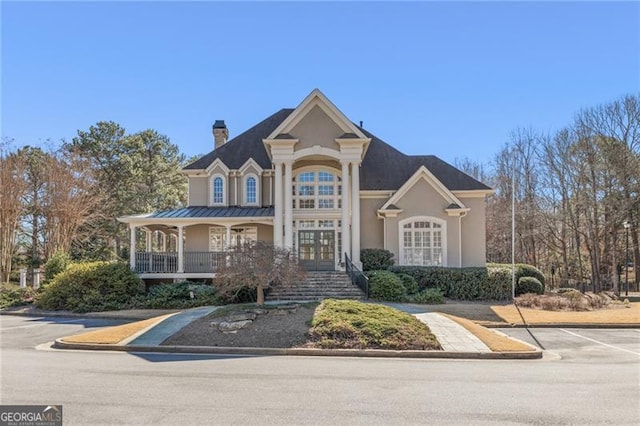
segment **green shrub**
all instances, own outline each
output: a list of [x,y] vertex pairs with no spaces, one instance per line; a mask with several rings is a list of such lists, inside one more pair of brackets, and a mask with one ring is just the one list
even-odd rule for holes
[[363,270],[363,271],[382,270],[386,270],[390,267],[394,265],[394,259],[393,261],[394,254],[387,250],[381,249],[375,249],[369,248],[361,250],[361,256],[360,254]]
[[[137,296],[131,307],[151,309],[181,309],[201,306],[216,305],[221,304],[221,300],[218,296],[213,286],[201,283],[195,283],[186,281],[184,282],[163,284],[152,286],[144,297]],[[190,297],[193,293],[193,298]]]
[[420,291],[431,288],[440,289],[445,297],[460,300],[505,300],[511,298],[511,272],[501,268],[486,268],[480,267],[458,268],[434,267],[406,266],[395,266],[389,269],[396,273],[402,273],[410,275],[416,280]]
[[66,269],[71,262],[70,256],[65,252],[60,250],[50,257],[44,266],[44,274],[46,280],[51,280],[58,274]]
[[376,271],[370,279],[369,284],[370,288],[369,295],[372,299],[386,301],[399,302],[404,300],[406,296],[406,291],[400,278],[394,273],[386,271]]
[[542,285],[538,279],[533,277],[526,276],[520,278],[516,286],[515,293],[516,291],[516,296],[529,293],[541,294],[545,293]]
[[133,298],[144,293],[144,286],[136,274],[132,272],[128,265],[124,263],[98,262],[88,262],[71,264],[62,272],[57,275],[43,290],[37,299],[36,304],[39,308],[53,310],[68,310],[76,312],[101,311],[124,308]]
[[406,274],[396,274],[400,278],[405,289],[407,295],[413,295],[418,293],[419,292],[419,288],[416,281],[413,276]]
[[20,306],[28,304],[32,302],[35,292],[31,287],[20,288],[19,286],[11,284],[2,284],[0,287],[0,308],[5,308],[15,306]]
[[409,297],[409,301],[413,303],[422,304],[440,304],[444,303],[444,296],[439,288],[430,288],[424,290],[419,293]]
[[[544,293],[545,284],[546,280],[544,274],[537,268],[531,265],[525,264],[515,264],[515,276],[516,284],[523,277],[533,277],[537,279],[542,285]],[[486,265],[489,268],[498,268],[508,270],[510,274],[512,269],[512,264],[495,264],[491,263]]]

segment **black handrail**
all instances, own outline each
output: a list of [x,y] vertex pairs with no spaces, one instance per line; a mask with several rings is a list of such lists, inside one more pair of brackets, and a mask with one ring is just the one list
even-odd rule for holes
[[365,276],[363,272],[358,269],[352,262],[348,256],[345,252],[345,263],[346,271],[350,278],[352,283],[358,286],[364,293],[367,299],[369,298],[369,279]]

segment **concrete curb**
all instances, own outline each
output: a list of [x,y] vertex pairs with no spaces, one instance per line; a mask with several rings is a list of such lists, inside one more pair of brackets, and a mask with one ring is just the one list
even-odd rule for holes
[[196,354],[240,355],[251,356],[316,356],[349,357],[405,358],[444,359],[514,359],[525,360],[542,358],[543,352],[538,349],[534,351],[510,352],[457,352],[435,351],[402,351],[371,349],[366,350],[352,349],[272,348],[230,347],[184,346],[162,346],[103,344],[69,343],[57,338],[52,346],[57,349],[90,350],[109,351]]

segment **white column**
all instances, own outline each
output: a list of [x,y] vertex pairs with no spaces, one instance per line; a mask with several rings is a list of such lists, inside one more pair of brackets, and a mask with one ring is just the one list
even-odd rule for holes
[[352,218],[352,258],[353,262],[357,267],[361,266],[360,261],[360,208],[359,185],[359,166],[358,162],[353,162],[351,171],[352,185]]
[[19,284],[20,288],[26,288],[27,274],[27,270],[26,268],[23,268],[19,269]]
[[153,251],[152,240],[152,231],[151,231],[148,229],[146,229],[145,232],[145,238],[146,236],[145,244],[146,250],[147,252],[151,252]]
[[349,198],[349,187],[350,183],[349,178],[349,161],[341,161],[342,169],[342,219],[341,217],[342,227],[341,231],[342,235],[342,253],[340,253],[340,259],[345,262],[344,255],[346,252],[351,258],[350,247],[351,240],[350,233],[350,219],[349,211],[350,213]]
[[[231,231],[232,229],[231,225],[226,225],[226,245],[225,249],[230,249],[232,245],[231,242],[232,234],[231,236]],[[227,253],[225,257],[225,259],[226,267],[230,265],[231,258],[229,253],[227,250]]]
[[130,267],[135,270],[136,264],[136,227],[132,225],[130,225]]
[[282,162],[274,162],[275,172],[275,187],[274,214],[273,241],[275,246],[282,247],[283,243],[282,239],[283,215],[283,189],[282,185],[283,181],[282,170]]
[[177,268],[178,268],[177,272],[179,273],[183,273],[184,271],[184,248],[183,233],[184,225],[179,225],[177,226],[178,230],[178,264]]
[[40,276],[41,270],[38,268],[34,269],[33,270],[33,287],[34,289],[38,289],[40,286]]
[[292,162],[288,160],[285,164],[284,201],[284,247],[290,250],[293,248],[293,236],[292,191]]
[[147,251],[149,258],[148,262],[149,264],[149,271],[153,271],[153,245],[152,241],[153,232],[147,229],[146,228],[144,232],[145,238],[145,247]]
[[167,249],[167,235],[165,232],[161,232],[162,240],[162,252],[165,253],[166,253]]

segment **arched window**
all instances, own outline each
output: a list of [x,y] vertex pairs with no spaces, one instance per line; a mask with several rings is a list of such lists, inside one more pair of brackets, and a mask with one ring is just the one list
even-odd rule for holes
[[258,181],[255,175],[252,174],[245,177],[245,189],[244,193],[245,199],[245,205],[257,205],[259,197],[258,186]]
[[304,171],[297,174],[294,178],[292,192],[293,190],[293,209],[299,209],[331,210],[341,208],[341,179],[330,171]]
[[446,266],[446,222],[439,219],[428,217],[415,217],[404,220],[400,222],[400,233],[399,237],[400,245],[400,261],[402,265],[435,266]]
[[212,183],[212,205],[223,205],[225,198],[224,185],[224,178],[219,175],[214,177]]

